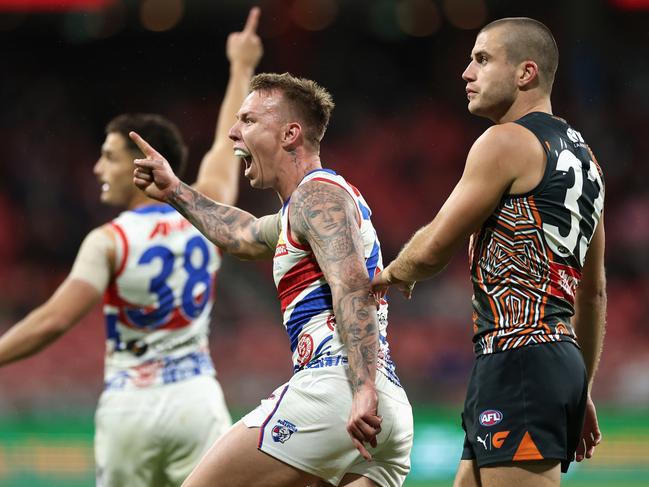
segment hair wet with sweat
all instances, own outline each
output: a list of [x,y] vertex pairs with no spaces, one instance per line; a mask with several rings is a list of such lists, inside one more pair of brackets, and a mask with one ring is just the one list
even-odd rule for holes
[[538,66],[539,74],[539,83],[549,94],[551,90],[558,65],[559,55],[557,44],[549,28],[539,21],[525,17],[512,17],[496,20],[483,27],[480,32],[484,32],[499,27],[500,39],[503,41],[509,62],[515,64],[528,60],[534,61]]
[[128,135],[130,131],[135,131],[160,153],[166,158],[176,175],[181,178],[186,166],[188,151],[178,127],[163,116],[155,114],[131,113],[126,113],[113,118],[107,125],[105,130],[106,134],[117,133],[123,136],[126,141],[126,148],[139,154],[142,152]]
[[250,84],[250,91],[266,91],[279,90],[294,110],[294,114],[303,125],[305,138],[317,148],[322,139],[328,125],[330,117],[335,105],[331,94],[324,88],[312,80],[293,76],[289,73],[278,74],[274,73],[262,73],[253,77]]

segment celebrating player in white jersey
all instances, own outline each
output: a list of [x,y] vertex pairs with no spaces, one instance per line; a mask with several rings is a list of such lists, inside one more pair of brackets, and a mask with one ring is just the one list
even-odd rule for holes
[[[186,150],[177,127],[159,115],[125,114],[115,118],[107,125],[105,142],[94,170],[101,184],[101,202],[127,208],[116,219],[90,232],[81,246],[70,275],[47,302],[32,312],[0,338],[0,365],[32,355],[53,342],[81,320],[104,295],[104,310],[107,333],[105,384],[96,415],[95,451],[98,485],[112,487],[155,487],[180,485],[210,446],[232,424],[208,351],[208,329],[215,275],[220,263],[220,254],[193,226],[172,208],[147,197],[132,185],[133,160],[141,154],[127,135],[132,130],[139,130],[165,147],[175,168],[181,170],[186,160]],[[213,146],[203,158],[195,188],[226,204],[234,204],[238,189],[239,159],[232,156],[232,144],[228,137],[229,124],[248,92],[249,82],[263,51],[256,29],[260,13],[258,8],[252,8],[243,32],[231,33],[225,50],[230,63],[230,77],[218,119]]]
[[216,203],[180,181],[163,157],[136,133],[130,134],[148,158],[136,161],[134,181],[148,196],[170,203],[223,250],[246,259],[272,258],[285,326],[289,336],[295,374],[258,407],[233,426],[209,452],[185,482],[184,487],[232,486],[259,487],[319,485],[401,486],[410,468],[409,456],[413,436],[412,411],[390,359],[387,338],[387,302],[377,303],[370,292],[370,278],[382,269],[380,247],[367,204],[357,190],[337,174],[322,168],[318,150],[334,105],[329,93],[312,81],[285,74],[259,74],[251,80],[251,91],[238,112],[238,121],[230,131],[236,152],[246,163],[245,174],[255,188],[273,188],[283,203],[280,213],[258,219],[237,208]]

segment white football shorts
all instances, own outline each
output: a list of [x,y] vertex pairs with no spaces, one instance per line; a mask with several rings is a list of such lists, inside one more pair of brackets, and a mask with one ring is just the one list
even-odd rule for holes
[[376,449],[366,445],[373,457],[373,462],[367,462],[354,446],[346,430],[346,426],[351,408],[352,394],[346,371],[346,366],[338,366],[304,370],[297,373],[285,384],[277,389],[254,410],[241,419],[247,427],[260,427],[258,449],[301,470],[315,475],[334,485],[338,485],[344,476],[351,473],[367,477],[383,487],[396,487],[402,485],[410,469],[410,454],[413,438],[413,425],[412,410],[405,392],[402,388],[391,382],[381,373],[377,371],[378,414],[383,417],[381,433],[377,436],[378,444]]
[[118,390],[106,391],[101,395],[95,418],[95,453],[97,476],[97,487],[177,487],[182,483],[209,448],[231,425],[231,419],[224,400],[222,389],[214,377],[202,375],[168,385],[137,390]]

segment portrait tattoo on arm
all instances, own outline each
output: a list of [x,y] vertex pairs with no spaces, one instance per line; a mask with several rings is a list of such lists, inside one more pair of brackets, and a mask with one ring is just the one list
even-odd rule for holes
[[337,330],[348,351],[350,381],[354,393],[365,384],[374,384],[378,347],[378,327],[375,302],[370,293],[370,282],[365,263],[357,210],[349,194],[335,185],[324,182],[311,181],[300,186],[292,196],[289,211],[291,228],[299,239],[309,244],[331,289]]

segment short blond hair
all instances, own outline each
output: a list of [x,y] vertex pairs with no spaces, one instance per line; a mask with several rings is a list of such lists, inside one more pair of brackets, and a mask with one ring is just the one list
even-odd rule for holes
[[324,88],[312,80],[293,76],[289,73],[278,74],[274,73],[262,73],[253,77],[250,84],[250,91],[266,91],[279,90],[291,106],[304,128],[305,138],[317,148],[325,133],[330,117],[335,105],[331,94]]

